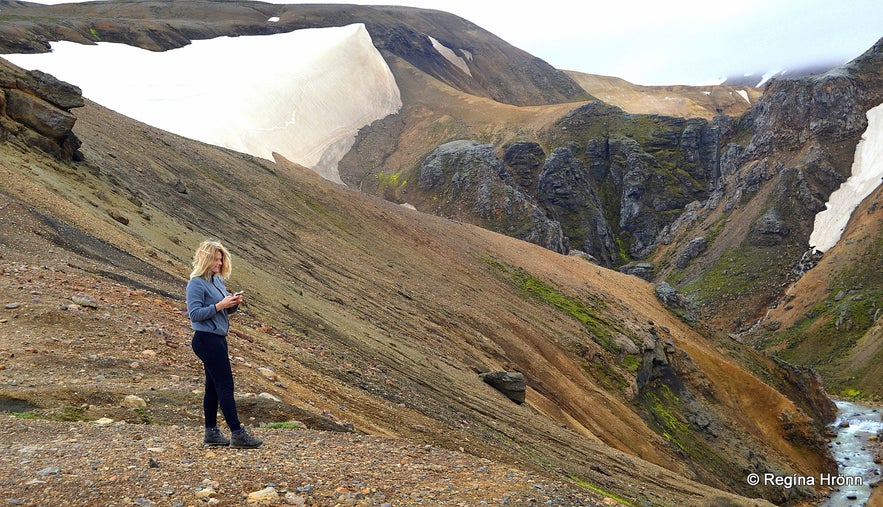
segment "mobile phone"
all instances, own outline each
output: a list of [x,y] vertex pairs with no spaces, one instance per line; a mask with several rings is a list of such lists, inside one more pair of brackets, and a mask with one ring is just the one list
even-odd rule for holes
[[234,297],[241,296],[243,293],[243,291],[238,291],[233,294]]

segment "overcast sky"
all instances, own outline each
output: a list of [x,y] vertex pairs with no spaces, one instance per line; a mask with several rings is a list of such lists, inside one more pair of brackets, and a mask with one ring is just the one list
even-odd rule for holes
[[[870,48],[883,34],[883,0],[741,0],[733,2],[710,0],[512,0],[505,2],[474,0],[359,1],[341,2],[317,1],[299,2],[269,0],[273,3],[330,3],[395,4],[443,10],[461,16],[558,68],[620,77],[638,84],[707,84],[728,75],[785,70],[814,62],[840,64],[850,60]],[[47,0],[40,3],[62,3],[57,0]]]

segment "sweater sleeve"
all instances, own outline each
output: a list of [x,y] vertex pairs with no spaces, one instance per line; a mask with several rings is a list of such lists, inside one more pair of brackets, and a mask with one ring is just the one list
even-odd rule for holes
[[215,305],[208,303],[205,299],[205,290],[198,278],[191,278],[187,285],[186,292],[186,298],[188,313],[190,320],[194,322],[198,322],[210,319],[217,313]]

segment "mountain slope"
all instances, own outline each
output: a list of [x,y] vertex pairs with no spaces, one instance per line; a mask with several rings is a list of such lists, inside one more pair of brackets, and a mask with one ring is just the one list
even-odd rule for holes
[[762,90],[749,86],[687,86],[683,85],[661,86],[648,86],[636,85],[619,78],[568,71],[569,75],[587,92],[600,100],[634,114],[653,114],[689,118],[704,118],[711,121],[716,115],[740,116],[761,97]]
[[[587,99],[586,93],[565,74],[464,19],[444,12],[404,7],[347,6],[299,4],[284,5],[255,2],[213,2],[207,1],[163,2],[123,1],[104,3],[63,4],[50,6],[10,1],[0,2],[5,18],[0,28],[0,53],[37,52],[49,51],[49,41],[64,40],[85,44],[113,42],[159,51],[181,47],[193,40],[223,36],[260,35],[289,32],[305,28],[335,27],[364,23],[376,47],[384,53],[404,59],[422,71],[452,86],[472,94],[515,105],[544,104]],[[468,74],[457,64],[458,60],[468,63]],[[446,54],[456,55],[445,57],[439,50],[439,44],[447,48]],[[64,19],[62,23],[46,22],[58,18]]]
[[[31,149],[25,126],[8,117],[2,149],[5,209],[15,226],[3,228],[4,260],[93,273],[94,283],[43,289],[46,301],[62,300],[75,291],[101,291],[109,313],[125,319],[125,299],[112,299],[102,288],[116,279],[127,290],[149,288],[152,294],[135,301],[163,309],[138,325],[164,339],[174,360],[141,370],[135,385],[162,385],[179,363],[193,365],[163,396],[198,414],[198,400],[187,395],[199,373],[186,349],[188,328],[176,308],[192,247],[207,236],[221,237],[232,249],[237,262],[232,287],[246,289],[250,299],[234,339],[243,384],[278,395],[282,403],[248,403],[251,416],[261,420],[308,416],[318,428],[323,418],[351,424],[357,431],[413,439],[571,478],[629,500],[684,505],[759,503],[732,494],[783,500],[778,488],[749,488],[741,476],[747,468],[806,474],[832,469],[816,425],[800,407],[719,353],[718,348],[661,305],[645,282],[488,231],[415,212],[330,183],[308,173],[190,141],[126,119],[90,102],[74,111],[82,161],[63,162]],[[124,350],[113,349],[114,339],[138,347],[139,328],[105,318],[111,331],[77,323],[101,322],[101,311],[68,321],[56,306],[25,301],[19,318],[7,319],[4,346],[9,351],[47,329],[56,329],[60,342],[42,341],[35,366],[82,363],[103,380],[88,382],[92,405],[102,405],[133,388],[120,368],[131,362]],[[15,361],[5,372],[4,397],[47,411],[63,411],[67,402],[56,377],[27,376]],[[522,371],[528,382],[527,403],[518,406],[480,380],[479,371]],[[107,349],[70,358],[65,345],[71,339]],[[156,407],[168,419],[191,424],[195,417]],[[76,379],[78,369],[52,371],[66,384]],[[27,75],[12,81],[27,89]],[[643,490],[631,487],[640,476]]]

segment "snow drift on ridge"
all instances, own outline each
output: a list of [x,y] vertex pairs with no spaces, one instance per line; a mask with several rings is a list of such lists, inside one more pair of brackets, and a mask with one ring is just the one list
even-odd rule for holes
[[164,52],[153,52],[121,44],[107,43],[84,45],[68,42],[53,42],[51,53],[3,56],[23,68],[43,70],[80,87],[85,97],[140,121],[183,136],[272,160],[272,152],[315,170],[326,178],[340,183],[337,163],[353,144],[358,129],[397,111],[403,105],[393,76],[362,23],[343,27],[307,29],[277,35],[229,37],[193,41],[191,45]]
[[865,132],[857,145],[850,177],[829,197],[825,210],[816,215],[814,227],[809,239],[810,246],[816,250],[824,252],[833,247],[839,240],[855,208],[880,185],[883,177],[883,103],[867,111],[868,125]]

